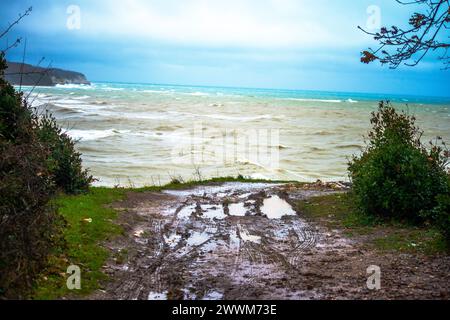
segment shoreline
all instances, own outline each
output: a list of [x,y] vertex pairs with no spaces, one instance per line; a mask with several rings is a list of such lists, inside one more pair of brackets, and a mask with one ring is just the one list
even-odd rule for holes
[[[315,182],[316,179],[346,181],[348,156],[360,153],[364,145],[362,137],[370,127],[369,117],[371,112],[376,110],[381,97],[366,98],[355,95],[347,95],[328,93],[311,93],[294,95],[290,93],[271,94],[251,89],[232,89],[158,86],[107,84],[103,83],[90,87],[71,85],[54,88],[42,88],[33,99],[33,106],[48,109],[65,128],[68,135],[78,142],[76,148],[82,155],[84,166],[101,179],[97,186],[129,186],[160,185],[170,182],[170,175],[180,175],[187,180],[195,176],[195,167],[201,168],[203,177],[225,176],[241,174],[258,178]],[[449,137],[450,102],[431,104],[434,100],[417,102],[413,98],[396,103],[400,109],[408,107],[409,111],[417,115],[426,134],[423,139],[428,140],[436,136]]]
[[166,184],[156,185],[146,185],[138,187],[134,186],[132,181],[129,182],[130,186],[122,185],[117,185],[113,186],[105,185],[94,185],[90,188],[99,189],[117,189],[140,192],[145,191],[157,191],[172,190],[189,189],[194,187],[226,183],[256,183],[279,184],[310,185],[312,185],[333,188],[350,188],[352,183],[341,180],[324,180],[318,179],[314,181],[283,180],[261,179],[255,179],[248,177],[239,176],[235,177],[214,177],[209,179],[181,181],[176,178]]

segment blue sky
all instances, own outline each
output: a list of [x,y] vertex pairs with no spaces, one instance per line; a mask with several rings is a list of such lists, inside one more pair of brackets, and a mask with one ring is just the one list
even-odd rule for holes
[[[358,30],[357,26],[376,26],[379,18],[382,26],[405,23],[415,7],[399,5],[395,0],[210,0],[127,0],[82,0],[60,1],[38,0],[0,1],[0,22],[3,27],[29,6],[33,6],[33,12],[9,36],[9,42],[19,35],[27,39],[27,63],[36,63],[43,57],[54,62],[52,66],[84,72],[91,81],[105,81],[249,87],[362,92],[449,96],[450,71],[441,71],[442,65],[431,55],[415,68],[404,66],[394,71],[376,64],[364,65],[359,62],[360,51],[376,44],[371,38]],[[8,60],[21,61],[23,46],[8,53]],[[79,21],[69,8],[72,4],[79,7]],[[68,22],[80,21],[79,28],[67,28]]]

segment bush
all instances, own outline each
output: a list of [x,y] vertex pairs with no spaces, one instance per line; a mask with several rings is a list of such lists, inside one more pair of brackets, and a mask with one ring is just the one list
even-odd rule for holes
[[450,195],[442,195],[438,196],[438,206],[434,209],[436,215],[435,217],[437,226],[446,239],[448,245],[450,245]]
[[397,113],[389,102],[380,102],[378,112],[372,114],[371,122],[374,127],[369,134],[366,148],[362,155],[353,157],[349,164],[350,177],[353,183],[353,191],[356,197],[358,206],[367,214],[404,219],[418,223],[422,223],[430,217],[429,213],[437,208],[442,195],[446,195],[450,190],[446,169],[448,161],[448,152],[443,141],[439,147],[437,144],[443,140],[439,137],[435,142],[431,142],[431,150],[425,149],[420,140],[422,133],[415,125],[415,118],[404,113]]
[[50,150],[49,161],[49,169],[53,176],[56,186],[69,194],[73,194],[87,191],[94,178],[89,174],[87,170],[83,170],[81,156],[75,149],[75,142],[58,126],[54,118],[51,114],[47,113],[39,119],[38,134],[39,140]]
[[46,262],[46,258],[51,248],[58,239],[58,229],[61,221],[55,209],[48,204],[54,191],[54,184],[51,174],[48,169],[48,150],[39,140],[36,134],[35,117],[28,107],[21,94],[15,92],[14,88],[2,79],[4,64],[3,56],[0,57],[0,203],[0,297],[14,298],[23,297],[28,293],[35,278]]
[[0,138],[0,151],[2,155],[0,159],[0,291],[0,297],[13,298],[22,298],[27,296],[35,278],[46,264],[48,254],[52,248],[60,239],[60,226],[63,221],[59,216],[55,208],[48,204],[55,188],[50,174],[45,167],[46,156],[45,151],[41,146],[28,143],[20,144],[11,144]]
[[[436,226],[440,231],[444,237],[449,247],[450,247],[450,193],[442,194],[437,196],[436,201],[437,199],[437,204],[435,208],[430,212],[425,212],[425,218],[435,223]],[[450,185],[450,177],[449,179],[449,187]]]
[[93,178],[82,169],[80,155],[74,150],[74,143],[57,125],[53,117],[49,113],[39,118],[28,105],[22,94],[15,91],[14,87],[4,80],[4,72],[6,65],[3,53],[0,53],[0,246],[0,298],[22,298],[27,297],[37,276],[46,265],[48,256],[54,247],[62,244],[62,228],[64,220],[50,203],[58,188],[70,193],[86,191]]

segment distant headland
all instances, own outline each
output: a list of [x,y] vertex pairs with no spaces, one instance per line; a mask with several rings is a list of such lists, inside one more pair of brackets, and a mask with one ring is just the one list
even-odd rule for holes
[[59,84],[74,84],[91,85],[84,74],[77,72],[53,68],[44,68],[31,65],[13,62],[7,62],[8,67],[5,73],[5,79],[13,85],[36,86],[55,86]]

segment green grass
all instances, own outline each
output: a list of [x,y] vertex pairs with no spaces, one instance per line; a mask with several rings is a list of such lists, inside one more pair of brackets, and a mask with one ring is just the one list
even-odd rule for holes
[[136,192],[156,191],[155,192],[166,190],[179,190],[188,189],[197,186],[226,183],[229,182],[254,183],[296,183],[300,184],[301,183],[296,181],[274,180],[256,179],[252,179],[246,178],[242,176],[236,177],[225,177],[213,178],[205,180],[200,180],[180,181],[176,179],[169,183],[163,186],[147,186],[147,187],[128,189]]
[[318,220],[325,224],[329,228],[342,230],[344,235],[351,237],[359,237],[365,240],[369,246],[381,251],[409,252],[410,253],[422,253],[431,255],[447,251],[447,247],[443,238],[439,232],[433,228],[418,227],[402,222],[390,220],[388,221],[362,214],[355,206],[350,194],[334,194],[325,196],[311,198],[306,201],[298,201],[297,206],[298,210],[311,220]]
[[[72,294],[82,295],[87,294],[98,288],[101,281],[107,279],[101,269],[109,255],[108,251],[101,246],[101,242],[118,235],[122,232],[121,228],[113,222],[118,214],[106,205],[123,198],[125,194],[125,189],[91,188],[90,192],[84,195],[72,196],[61,195],[55,201],[61,214],[67,221],[67,225],[64,231],[66,242],[65,248],[58,248],[50,259],[50,266],[39,279],[34,295],[34,299],[53,299]],[[81,269],[81,290],[68,290],[66,286],[66,272],[68,265],[78,265]],[[92,222],[85,221],[92,218]]]
[[356,209],[351,198],[348,194],[332,194],[334,195],[329,195],[311,198],[306,201],[299,201],[296,207],[308,217],[315,219],[319,219],[326,223],[331,228],[344,228],[359,233],[365,233],[368,227],[375,225],[378,221],[375,219],[362,214]]
[[393,232],[382,237],[379,237],[373,240],[373,243],[376,248],[383,251],[415,252],[421,252],[430,255],[447,252],[448,250],[447,246],[440,232],[434,229],[408,228],[410,229],[403,229],[397,233]]

